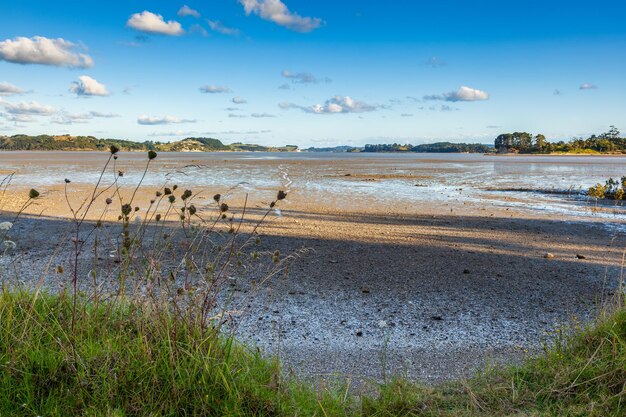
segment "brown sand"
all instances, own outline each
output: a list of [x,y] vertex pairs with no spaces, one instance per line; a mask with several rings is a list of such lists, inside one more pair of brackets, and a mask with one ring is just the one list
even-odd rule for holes
[[[261,230],[265,248],[289,253],[304,247],[308,251],[289,266],[289,274],[274,281],[270,287],[246,301],[246,313],[238,318],[240,340],[262,347],[268,353],[278,352],[296,373],[312,376],[333,375],[380,378],[385,374],[401,373],[426,381],[440,381],[469,373],[489,361],[516,361],[538,349],[550,330],[575,316],[587,320],[593,313],[596,300],[615,290],[619,278],[622,252],[626,244],[625,236],[599,222],[581,222],[547,218],[529,218],[506,209],[444,204],[415,207],[387,207],[372,201],[355,201],[351,210],[339,209],[331,197],[314,205],[296,192],[281,204],[282,215],[272,214]],[[10,235],[18,244],[17,250],[0,259],[5,274],[14,274],[29,286],[43,278],[45,287],[55,290],[61,278],[45,271],[48,265],[64,262],[57,243],[68,246],[68,212],[62,187],[50,187],[16,224]],[[5,195],[0,220],[7,220],[23,203],[24,189],[15,189]],[[68,196],[74,206],[89,190],[81,186]],[[152,191],[141,190],[136,198],[143,208],[152,197]],[[254,218],[264,201],[249,201],[249,218]],[[240,213],[242,198],[233,196],[229,203]],[[213,190],[207,190],[197,202],[209,201]],[[93,213],[100,213],[104,203],[97,204]],[[545,252],[553,253],[554,259],[545,259]],[[112,210],[109,220],[117,216]]]

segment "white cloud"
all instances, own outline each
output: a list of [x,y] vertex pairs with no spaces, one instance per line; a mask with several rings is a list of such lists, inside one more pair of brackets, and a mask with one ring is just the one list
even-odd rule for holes
[[332,81],[330,78],[326,77],[321,79],[317,78],[311,73],[305,72],[294,73],[287,70],[283,70],[281,74],[284,78],[291,79],[292,83],[309,84],[324,82],[328,83]]
[[73,82],[70,86],[69,91],[79,96],[108,96],[109,93],[105,85],[100,83],[96,80],[88,76],[84,75],[78,77],[80,81]]
[[227,117],[232,118],[246,118],[249,117],[245,115],[233,114],[235,113],[231,113],[227,115],[229,116]]
[[18,87],[7,82],[0,82],[0,96],[6,96],[23,94],[24,92],[23,90]]
[[581,90],[585,90],[598,89],[598,86],[593,84],[588,83],[584,83],[578,88]]
[[489,99],[489,95],[487,92],[465,86],[461,86],[457,91],[450,92],[439,95],[427,95],[422,98],[425,100],[441,100],[450,102],[467,101],[481,101]]
[[180,23],[172,20],[165,22],[162,16],[148,11],[145,11],[133,14],[127,22],[127,26],[139,31],[147,33],[177,36],[182,35],[184,32]]
[[290,90],[291,88],[291,86],[290,85],[285,83],[285,84],[280,85],[278,88],[279,89],[286,90]]
[[298,32],[309,32],[321,26],[323,21],[319,18],[301,17],[296,13],[290,12],[285,4],[280,0],[238,0],[243,5],[246,15],[255,14],[259,16],[263,19],[271,21],[279,25]]
[[113,118],[120,117],[120,115],[119,114],[111,113],[107,113],[95,111],[92,111],[88,113],[95,118]]
[[240,35],[240,31],[239,30],[235,28],[231,28],[224,25],[219,21],[215,21],[209,20],[207,18],[207,22],[211,30],[225,35],[235,36],[239,36]]
[[200,18],[201,14],[196,10],[191,8],[186,5],[183,5],[179,10],[177,14],[182,17],[187,16],[191,16],[196,18]]
[[237,96],[238,97],[234,97],[231,101],[235,104],[243,104],[247,103],[247,99],[246,101],[244,98]]
[[85,68],[92,67],[94,63],[92,58],[85,54],[75,52],[77,45],[61,38],[51,39],[40,36],[36,36],[31,38],[23,37],[18,37],[0,42],[0,59],[9,62],[21,64],[37,64],[58,66],[74,68]]
[[307,113],[320,114],[358,113],[375,111],[379,106],[371,105],[361,101],[357,101],[348,96],[335,96],[325,101],[325,104],[318,104],[310,106],[303,106],[292,103],[280,103],[279,107],[283,109],[299,109]]
[[65,112],[60,112],[53,118],[52,123],[65,125],[69,125],[77,123],[86,123],[90,120],[97,118],[112,118],[119,117],[119,114],[110,113],[106,113],[95,111],[91,111],[87,113],[80,113],[76,114]]
[[254,118],[272,118],[276,117],[275,115],[267,113],[252,113],[250,116]]
[[150,116],[142,115],[137,119],[137,123],[143,125],[158,125],[175,124],[190,123],[194,123],[197,121],[194,119],[183,119],[173,116],[166,115],[161,117],[157,116]]
[[11,103],[6,101],[0,100],[0,106],[3,106],[8,113],[16,115],[37,115],[48,116],[52,115],[57,112],[53,106],[43,105],[35,101],[27,102],[15,103]]
[[200,92],[210,94],[214,94],[231,92],[232,91],[230,88],[223,86],[211,85],[207,85],[199,88]]

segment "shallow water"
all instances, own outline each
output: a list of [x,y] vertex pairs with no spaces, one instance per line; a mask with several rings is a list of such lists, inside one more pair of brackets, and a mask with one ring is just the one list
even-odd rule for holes
[[[402,203],[406,205],[442,203],[460,204],[469,203],[508,208],[547,215],[561,215],[626,220],[625,207],[602,203],[599,210],[593,210],[597,206],[580,192],[608,178],[626,176],[626,158],[598,156],[489,156],[478,154],[284,153],[161,153],[151,166],[144,183],[149,186],[161,186],[167,183],[213,190],[235,189],[244,192],[268,193],[283,188],[316,201],[321,200],[347,209],[361,198],[381,205]],[[0,176],[13,172],[12,185],[20,187],[44,188],[63,184],[67,177],[75,184],[95,184],[109,154],[96,152],[0,152]],[[118,169],[126,172],[120,182],[129,186],[135,184],[141,176],[147,159],[145,153],[120,153],[118,161],[113,161],[104,176],[103,183],[110,183]],[[559,190],[563,194],[548,194],[531,190]],[[506,191],[513,189],[529,191]]]

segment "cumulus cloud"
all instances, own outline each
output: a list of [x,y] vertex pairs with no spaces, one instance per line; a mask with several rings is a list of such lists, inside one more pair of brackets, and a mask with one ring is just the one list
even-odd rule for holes
[[284,78],[290,79],[293,83],[306,84],[313,84],[323,82],[328,83],[332,81],[329,77],[325,77],[321,79],[316,77],[312,74],[307,72],[302,72],[294,73],[287,70],[283,70],[281,74]]
[[178,117],[168,115],[164,116],[152,116],[142,115],[137,119],[137,123],[143,125],[160,125],[175,124],[190,123],[194,123],[197,121],[194,119],[182,119]]
[[180,23],[172,20],[165,22],[162,16],[148,11],[144,11],[142,12],[133,14],[127,22],[127,26],[139,31],[147,33],[169,35],[174,36],[178,36],[184,33]]
[[0,106],[4,107],[6,112],[15,115],[33,115],[48,116],[52,115],[56,113],[56,110],[53,106],[43,105],[35,101],[28,102],[14,103],[9,102],[0,100]]
[[201,15],[197,10],[193,9],[186,5],[183,5],[177,12],[178,16],[184,17],[187,16],[191,16],[196,18],[200,18],[202,16]]
[[585,90],[598,89],[598,86],[593,84],[588,83],[584,83],[578,88],[581,90]]
[[447,62],[436,56],[431,56],[426,62],[425,60],[425,65],[430,66],[434,68],[446,66]]
[[7,82],[0,82],[0,96],[4,96],[19,95],[24,93],[24,91],[18,87]]
[[255,14],[262,18],[273,22],[288,29],[299,32],[309,32],[321,26],[323,21],[319,18],[305,17],[301,17],[296,13],[289,11],[286,5],[280,0],[238,0],[243,5],[246,15]]
[[351,113],[359,113],[375,111],[379,106],[371,105],[361,101],[357,101],[348,96],[335,96],[325,101],[325,104],[317,104],[310,106],[303,106],[286,102],[278,104],[281,109],[299,109],[307,113],[318,114],[328,114]]
[[439,95],[427,95],[422,98],[425,100],[441,100],[450,102],[469,101],[481,101],[489,99],[489,95],[487,92],[465,86],[461,86],[458,90],[446,93]]
[[87,97],[94,96],[108,96],[109,93],[105,85],[100,83],[96,80],[88,76],[84,75],[78,77],[80,81],[73,82],[70,86],[69,91],[79,96],[83,96]]
[[233,36],[237,36],[241,35],[239,30],[235,28],[231,28],[226,26],[219,21],[207,20],[207,22],[211,30],[225,35]]
[[244,98],[237,96],[238,97],[234,97],[231,101],[235,104],[243,104],[247,103],[247,99],[246,101]]
[[61,38],[51,39],[40,36],[36,36],[31,38],[21,37],[0,41],[0,61],[4,61],[21,64],[36,64],[57,66],[75,68],[85,68],[92,67],[94,63],[92,58],[87,54],[76,52],[77,45]]
[[229,88],[224,86],[210,85],[206,85],[199,88],[200,92],[210,94],[227,93],[233,91]]

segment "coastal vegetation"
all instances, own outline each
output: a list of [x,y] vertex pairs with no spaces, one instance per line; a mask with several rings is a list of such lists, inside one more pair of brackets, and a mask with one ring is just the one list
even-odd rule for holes
[[500,134],[495,140],[494,146],[498,153],[544,154],[559,153],[589,154],[600,153],[605,153],[626,154],[626,138],[622,137],[620,131],[614,126],[610,126],[609,131],[596,135],[592,135],[587,138],[573,138],[567,142],[563,141],[549,142],[543,134],[534,135],[527,132],[519,132]]
[[392,143],[394,144],[366,144],[361,152],[407,152],[430,153],[487,153],[495,151],[490,145],[475,143],[462,143],[440,142],[429,144],[424,144],[416,145]]
[[626,175],[620,179],[616,179],[610,178],[606,181],[604,185],[599,183],[589,188],[587,194],[590,197],[598,199],[604,199],[621,200],[625,199],[626,195]]

